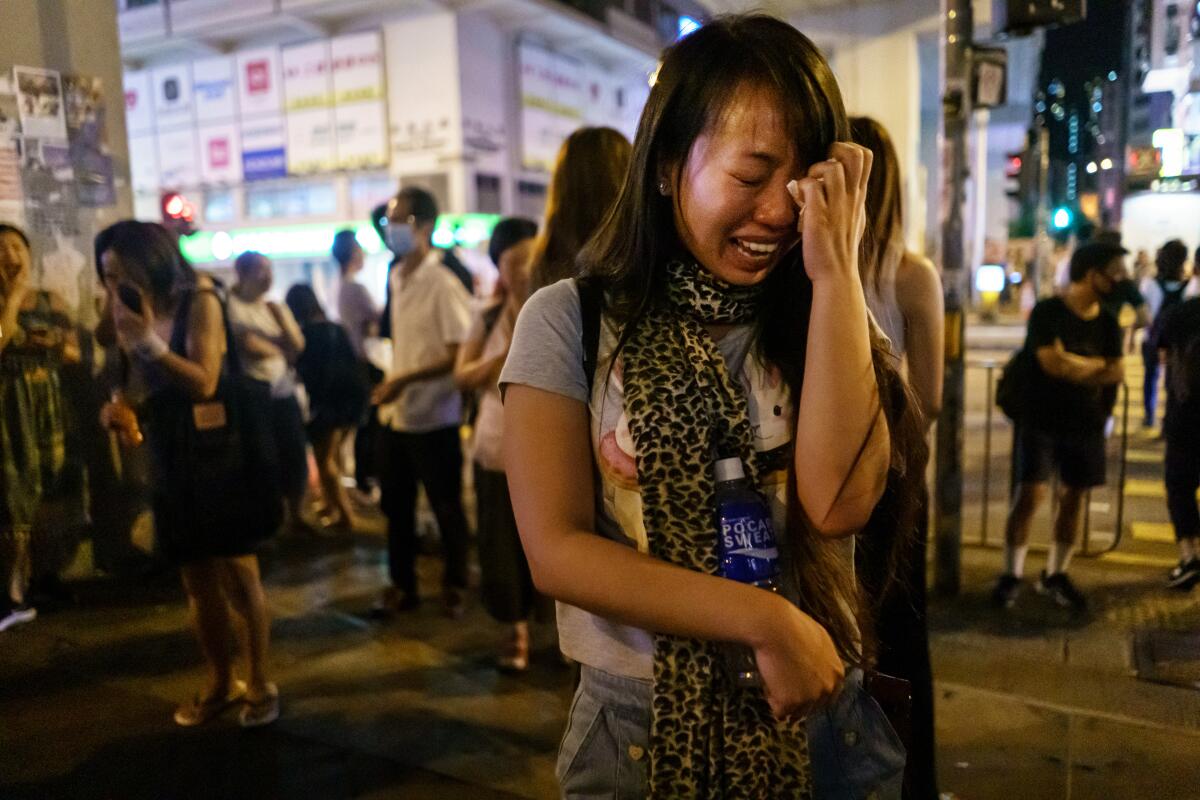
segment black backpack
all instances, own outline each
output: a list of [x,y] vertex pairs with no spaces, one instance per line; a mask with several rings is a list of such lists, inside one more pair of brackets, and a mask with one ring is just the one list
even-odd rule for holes
[[1019,422],[1025,415],[1034,377],[1034,356],[1027,348],[1023,347],[1016,351],[1002,369],[996,388],[996,404],[1011,422]]

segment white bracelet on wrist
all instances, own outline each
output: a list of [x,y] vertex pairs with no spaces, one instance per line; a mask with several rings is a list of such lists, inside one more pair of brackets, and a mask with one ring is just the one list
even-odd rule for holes
[[130,349],[131,353],[142,361],[151,362],[159,360],[169,352],[169,348],[165,341],[154,332],[148,330],[139,340],[133,343]]

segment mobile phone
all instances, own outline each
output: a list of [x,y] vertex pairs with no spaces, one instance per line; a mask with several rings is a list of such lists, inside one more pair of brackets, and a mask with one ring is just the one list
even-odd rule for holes
[[122,303],[130,310],[137,314],[142,314],[142,298],[140,292],[133,286],[127,283],[122,283],[117,286],[117,293]]

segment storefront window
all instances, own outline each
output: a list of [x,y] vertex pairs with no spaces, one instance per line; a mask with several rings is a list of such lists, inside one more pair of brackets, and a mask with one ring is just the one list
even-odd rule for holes
[[205,192],[204,200],[203,217],[205,222],[216,223],[224,223],[232,221],[235,215],[234,199],[232,190],[209,190]]
[[337,194],[333,182],[324,182],[265,187],[252,187],[246,189],[246,216],[251,219],[297,218],[329,216],[337,213]]

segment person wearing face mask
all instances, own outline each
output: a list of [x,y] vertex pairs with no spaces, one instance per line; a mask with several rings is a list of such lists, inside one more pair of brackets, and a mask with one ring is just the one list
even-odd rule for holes
[[1054,522],[1054,537],[1046,567],[1036,585],[1037,591],[1050,596],[1057,604],[1078,614],[1086,610],[1086,599],[1066,574],[1077,540],[1080,517],[1088,489],[1105,483],[1105,424],[1116,397],[1116,386],[1124,379],[1121,332],[1117,320],[1102,308],[1102,301],[1112,293],[1124,274],[1125,248],[1110,243],[1094,242],[1080,246],[1071,257],[1069,286],[1061,296],[1041,300],[1030,314],[1025,349],[1035,357],[1024,415],[1017,428],[1015,453],[1017,489],[1006,527],[1005,570],[992,590],[996,606],[1011,608],[1020,592],[1032,518],[1048,492],[1051,473],[1057,469],[1060,480],[1058,507]]
[[[399,265],[416,245],[417,229],[424,220],[436,223],[438,215],[436,201],[430,193],[417,187],[410,187],[401,191],[387,203],[376,208],[372,215],[372,223],[381,239],[394,256],[388,271]],[[469,294],[474,294],[474,277],[451,248],[435,248],[441,257],[441,264],[461,282]],[[390,321],[386,308],[381,321],[381,336],[388,338]]]
[[415,609],[420,604],[416,571],[417,542],[415,513],[418,483],[424,488],[438,524],[444,545],[443,604],[447,615],[456,618],[463,614],[467,581],[468,530],[461,499],[462,455],[459,428],[462,417],[462,398],[452,376],[459,346],[464,341],[470,322],[470,294],[445,265],[444,252],[431,246],[438,208],[432,194],[412,186],[401,191],[388,206],[387,239],[397,259],[390,273],[383,325],[393,344],[393,366],[372,394],[372,402],[380,405],[379,418],[383,428],[379,460],[383,510],[388,522],[389,585],[376,612],[385,614]]
[[291,529],[297,532],[311,530],[302,515],[307,479],[307,445],[303,415],[297,396],[297,388],[293,368],[306,344],[299,325],[286,305],[265,299],[273,284],[272,262],[262,253],[248,251],[239,255],[235,262],[236,281],[228,297],[228,314],[238,351],[248,375],[271,386],[272,417]]

